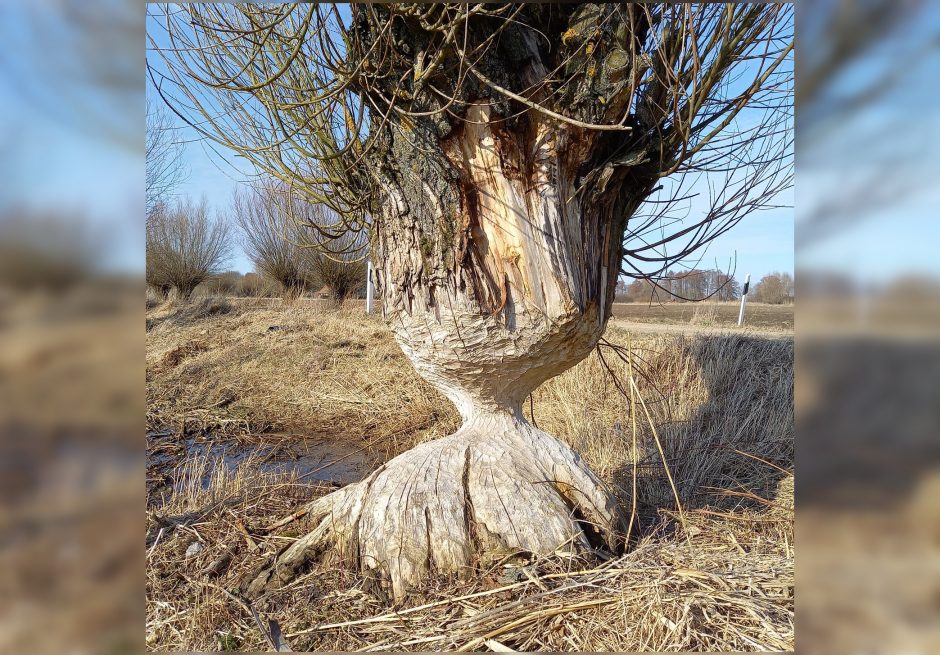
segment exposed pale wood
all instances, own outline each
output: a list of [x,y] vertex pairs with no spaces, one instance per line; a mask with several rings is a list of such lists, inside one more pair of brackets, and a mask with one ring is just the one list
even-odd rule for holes
[[[308,509],[316,528],[290,545],[245,585],[251,594],[289,582],[310,560],[326,557],[358,568],[367,576],[388,584],[397,598],[430,574],[469,575],[482,553],[516,549],[541,555],[615,549],[624,526],[620,510],[609,491],[570,447],[526,422],[520,404],[540,383],[570,367],[590,353],[605,328],[616,275],[608,275],[621,256],[617,226],[604,209],[579,198],[575,184],[578,165],[594,138],[575,127],[551,125],[532,115],[522,133],[507,133],[486,103],[469,107],[464,127],[441,146],[451,166],[460,172],[449,197],[434,191],[444,182],[430,179],[412,186],[389,179],[386,213],[381,217],[377,266],[385,316],[402,348],[420,374],[455,403],[465,423],[455,434],[417,446],[393,459],[363,481],[317,500]],[[464,229],[454,236],[449,260],[440,230],[430,239],[424,231],[454,221],[446,212],[456,212]]]
[[320,499],[310,511],[318,522],[318,527],[286,548],[271,565],[252,580],[245,590],[253,594],[289,581],[306,562],[328,552],[333,556],[357,562],[364,573],[390,582],[394,595],[400,596],[431,572],[468,574],[477,553],[488,550],[516,549],[542,555],[588,548],[590,536],[613,547],[620,514],[604,486],[569,447],[512,414],[478,416],[453,435],[421,445],[395,458],[363,481]]

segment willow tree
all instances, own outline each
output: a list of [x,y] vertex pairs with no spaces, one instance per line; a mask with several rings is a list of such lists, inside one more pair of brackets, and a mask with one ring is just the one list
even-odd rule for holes
[[[284,183],[263,179],[259,179],[233,193],[230,212],[242,236],[241,243],[243,250],[254,265],[255,270],[268,279],[280,285],[282,291],[288,294],[298,294],[315,283],[312,277],[311,264],[316,252],[304,248],[303,224],[294,220],[295,215],[303,211],[314,211],[289,197]],[[297,211],[286,211],[285,207],[289,202]]]
[[[316,528],[279,554],[248,586],[255,591],[286,582],[313,558],[332,556],[390,583],[397,596],[432,571],[466,571],[481,551],[506,548],[542,554],[617,548],[623,516],[614,497],[574,450],[526,421],[520,405],[538,385],[589,355],[605,328],[619,274],[652,279],[729,228],[746,212],[770,205],[776,193],[791,183],[792,10],[782,4],[618,4],[187,5],[167,7],[151,15],[151,44],[164,56],[151,66],[151,80],[171,106],[204,136],[228,147],[305,198],[329,205],[343,217],[343,230],[368,229],[385,319],[417,371],[456,404],[464,423],[455,434],[422,444],[392,459],[362,481],[317,500],[309,509]],[[324,226],[324,238],[340,237],[336,225]]]

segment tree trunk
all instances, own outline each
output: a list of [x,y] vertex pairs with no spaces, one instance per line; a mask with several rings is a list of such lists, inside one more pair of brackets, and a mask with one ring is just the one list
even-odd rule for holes
[[[342,225],[320,215],[312,224],[327,245],[341,231],[368,228],[383,313],[418,372],[456,404],[465,422],[458,433],[403,453],[359,483],[319,500],[312,507],[317,529],[284,551],[248,584],[254,591],[286,580],[311,559],[329,552],[387,581],[398,596],[430,571],[464,571],[481,551],[496,547],[546,552],[615,544],[622,517],[613,498],[572,450],[526,423],[520,404],[539,384],[583,359],[604,333],[627,238],[640,277],[655,276],[713,239],[789,185],[788,99],[789,13],[775,6],[690,8],[680,4],[596,3],[352,3],[348,15],[321,9],[192,9],[178,17],[167,12],[168,29],[182,30],[181,41],[200,47],[173,49],[175,79],[191,78],[232,111],[219,121],[184,83],[178,93],[184,113],[207,115],[205,132],[296,189],[300,197],[327,204],[343,215]],[[711,207],[701,222],[667,230],[683,195],[684,175],[724,174],[724,189],[711,189]],[[625,224],[662,177],[680,177],[628,232]],[[731,125],[747,105],[765,116],[743,129]]]
[[[390,585],[397,598],[432,572],[467,573],[485,551],[510,549],[539,555],[618,548],[624,523],[621,509],[608,489],[571,448],[526,422],[521,404],[537,386],[588,356],[605,330],[620,268],[625,222],[654,187],[663,156],[647,132],[596,130],[511,102],[482,85],[466,82],[456,103],[444,114],[440,98],[414,83],[415,102],[441,111],[407,116],[390,112],[390,124],[377,130],[366,167],[382,197],[373,205],[373,255],[385,319],[418,372],[455,404],[464,421],[457,433],[416,447],[391,460],[361,482],[316,501],[311,509],[318,527],[284,551],[247,583],[252,592],[285,583],[312,559],[329,554]],[[559,97],[585,121],[613,123],[627,110],[625,31],[598,29],[611,9],[604,5],[586,5],[563,11],[531,9],[545,20],[569,20],[561,52],[541,47],[533,31],[517,25],[507,26],[501,48],[490,49],[478,69],[519,91],[538,88],[553,76],[553,57],[591,58],[586,79],[566,86]],[[402,51],[424,38],[406,23],[396,23]],[[362,43],[371,43],[369,12],[361,14]],[[372,98],[377,107],[397,91],[391,86]],[[418,79],[405,74],[387,76],[382,80]]]
[[503,130],[482,103],[467,110],[467,124],[438,145],[439,159],[415,151],[410,141],[390,134],[385,165],[388,198],[377,224],[376,256],[385,316],[401,346],[420,374],[455,404],[465,422],[455,434],[417,446],[393,459],[362,481],[318,500],[310,508],[317,527],[278,556],[247,583],[247,591],[256,593],[287,582],[311,560],[329,554],[389,584],[397,598],[431,572],[466,572],[483,552],[509,549],[539,554],[583,552],[593,548],[615,549],[622,524],[621,510],[605,486],[570,447],[531,425],[523,416],[521,404],[536,387],[589,355],[605,328],[619,270],[622,227],[614,213],[617,203],[597,194],[578,194],[575,175],[592,143],[591,136],[530,117],[521,133]]

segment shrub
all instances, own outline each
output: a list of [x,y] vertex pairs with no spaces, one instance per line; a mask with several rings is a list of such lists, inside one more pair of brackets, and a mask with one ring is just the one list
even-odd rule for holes
[[321,250],[312,251],[314,256],[311,261],[312,269],[315,276],[328,290],[331,298],[340,304],[352,295],[362,295],[365,291],[367,263],[367,246],[364,236],[360,233],[348,232],[342,236],[326,243]]
[[239,284],[237,295],[244,297],[276,297],[279,290],[276,283],[255,272],[251,272],[244,275]]
[[225,296],[233,296],[238,295],[242,279],[242,274],[237,271],[227,271],[216,275],[206,281],[207,293],[212,295]]
[[147,226],[146,265],[147,263],[147,283],[165,297],[170,288],[175,288],[180,299],[188,300],[196,287],[220,271],[230,254],[230,238],[228,225],[220,218],[211,219],[205,199],[197,204],[189,200],[180,200],[172,208],[162,207],[154,213]]
[[236,191],[233,197],[232,212],[241,233],[243,249],[254,264],[256,270],[265,277],[275,282],[288,294],[300,293],[305,289],[314,287],[316,283],[312,278],[311,264],[315,254],[308,248],[304,247],[304,230],[300,224],[309,208],[306,203],[292,197],[283,184],[272,181],[260,181],[252,185],[246,190]]

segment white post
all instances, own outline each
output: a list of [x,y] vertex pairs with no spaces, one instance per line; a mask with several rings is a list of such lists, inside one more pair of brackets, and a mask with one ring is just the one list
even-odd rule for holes
[[748,273],[745,279],[745,283],[742,291],[740,307],[738,321],[737,325],[740,326],[743,324],[744,315],[746,302],[746,298],[749,290],[749,286],[750,274]]
[[371,315],[373,308],[373,294],[372,271],[372,267],[371,260],[367,260],[367,269],[366,292],[366,313]]

